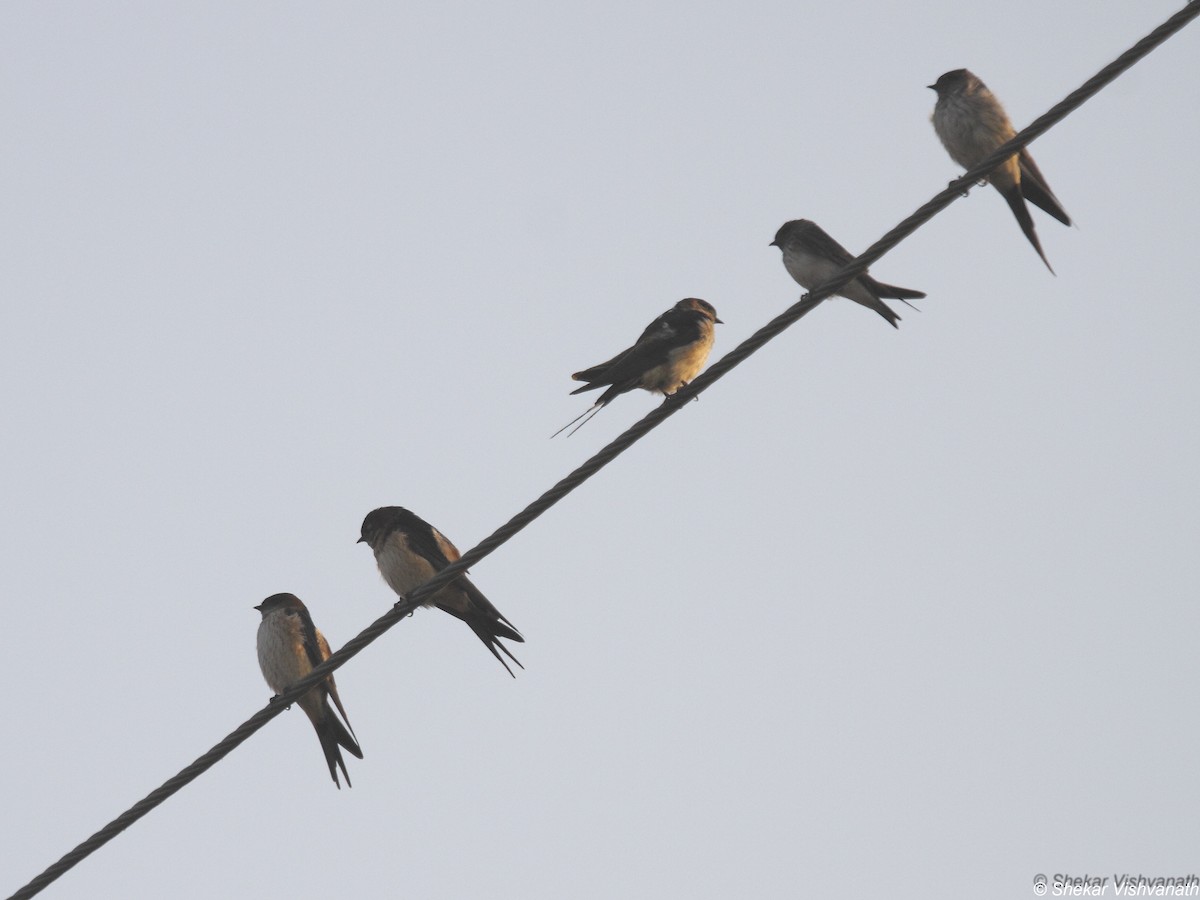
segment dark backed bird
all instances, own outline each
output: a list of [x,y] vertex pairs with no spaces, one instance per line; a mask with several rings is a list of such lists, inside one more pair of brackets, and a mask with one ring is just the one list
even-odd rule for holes
[[575,373],[570,377],[587,384],[569,393],[574,394],[607,388],[589,409],[560,429],[553,437],[578,422],[572,434],[596,413],[618,396],[638,388],[669,396],[691,381],[703,367],[714,343],[714,325],[722,323],[711,304],[702,299],[688,298],[680,301],[648,325],[633,345],[605,362]]
[[[397,505],[374,509],[363,520],[359,541],[367,543],[373,551],[380,572],[387,584],[402,598],[462,556],[456,547],[436,528],[409,510]],[[435,607],[464,621],[508,671],[514,674],[498,650],[520,667],[520,663],[501,642],[500,638],[523,643],[524,637],[463,574],[421,604]]]
[[[813,221],[803,219],[788,221],[779,229],[770,245],[780,247],[785,268],[795,281],[808,290],[817,289],[856,258]],[[926,297],[924,292],[894,286],[877,281],[865,271],[837,290],[837,294],[852,300],[876,312],[897,329],[900,318],[881,298],[890,298],[905,301]]]
[[[329,646],[323,634],[316,628],[305,604],[291,593],[280,593],[271,596],[255,607],[263,615],[257,633],[257,651],[260,668],[269,687],[278,695],[303,678],[331,655]],[[296,702],[309,718],[318,736],[332,778],[340,790],[337,772],[339,767],[350,788],[351,783],[339,748],[343,748],[356,757],[363,757],[339,697],[333,676],[329,675]],[[328,702],[331,698],[342,718],[338,719]]]

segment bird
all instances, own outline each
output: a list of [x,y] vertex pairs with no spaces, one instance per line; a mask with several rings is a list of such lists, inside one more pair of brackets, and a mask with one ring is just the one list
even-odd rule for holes
[[[809,291],[817,288],[853,261],[855,257],[814,222],[806,219],[787,221],[779,228],[771,245],[781,248],[784,266],[794,280]],[[910,299],[920,299],[926,296],[924,292],[884,284],[871,277],[865,271],[837,290],[837,294],[852,300],[876,312],[898,330],[900,317],[880,298],[898,299],[905,302]]]
[[[967,170],[971,169],[1017,134],[1002,105],[982,81],[966,68],[945,72],[928,88],[936,91],[937,99],[931,119],[935,131],[952,159]],[[1017,220],[1025,236],[1035,249],[1050,272],[1054,272],[1041,246],[1026,200],[1040,208],[1065,225],[1070,226],[1072,221],[1042,175],[1027,148],[1023,148],[988,174],[987,180],[1001,193]]]
[[605,362],[572,374],[572,380],[587,382],[584,386],[571,391],[572,395],[607,387],[592,406],[555,433],[552,438],[578,422],[568,437],[617,396],[637,388],[669,396],[691,381],[704,366],[714,342],[714,324],[723,324],[712,305],[703,299],[687,298],[680,301],[649,324],[634,345]]
[[[268,685],[278,695],[303,678],[331,655],[327,639],[316,628],[305,604],[292,593],[279,593],[269,597],[255,607],[263,615],[257,633],[257,651],[260,668]],[[360,760],[363,756],[338,694],[333,676],[329,675],[297,701],[316,730],[333,782],[341,790],[337,772],[339,767],[349,788],[352,784],[339,748],[343,748]],[[342,718],[338,720],[328,700],[332,700]]]
[[[379,570],[386,583],[402,598],[462,556],[456,547],[435,527],[407,509],[399,506],[387,506],[370,511],[363,520],[359,542],[368,544],[374,553]],[[524,643],[524,637],[463,574],[421,604],[436,607],[464,621],[514,678],[514,673],[497,648],[519,667],[524,668],[499,638]]]

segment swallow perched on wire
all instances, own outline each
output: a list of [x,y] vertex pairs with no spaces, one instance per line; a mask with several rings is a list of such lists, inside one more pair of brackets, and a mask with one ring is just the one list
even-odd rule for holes
[[[855,257],[812,221],[801,219],[787,222],[780,227],[770,245],[780,247],[784,266],[795,281],[808,290],[813,290],[827,281],[840,270],[852,262]],[[837,294],[852,300],[876,312],[897,329],[900,318],[881,298],[898,299],[904,301],[926,297],[924,292],[884,284],[871,277],[865,271],[838,290]]]
[[[359,542],[366,542],[373,551],[381,574],[388,585],[402,597],[460,558],[458,549],[435,527],[403,507],[391,506],[373,510],[363,520]],[[510,674],[514,674],[497,648],[520,667],[524,667],[498,639],[524,642],[522,635],[463,574],[421,605],[436,607],[464,621]]]
[[[982,81],[965,68],[943,73],[930,88],[936,92],[937,99],[931,120],[939,138],[953,160],[966,169],[972,168],[1014,136],[1016,132],[1001,104]],[[1042,249],[1026,201],[1034,204],[1065,225],[1071,225],[1071,220],[1041,174],[1027,148],[1023,148],[989,174],[986,178],[1004,197],[1025,235],[1053,275],[1053,271]]]
[[[257,633],[257,654],[261,670],[268,685],[278,695],[304,677],[331,655],[329,645],[322,633],[316,628],[304,603],[290,592],[272,595],[255,607],[263,615]],[[339,748],[344,748],[358,759],[363,757],[339,697],[333,675],[329,676],[297,701],[310,720],[317,734],[335,785],[340,789],[337,771],[339,767],[349,787],[351,783]],[[329,703],[330,698],[343,718],[338,719]]]
[[712,305],[702,299],[688,298],[680,301],[649,324],[633,346],[607,361],[573,374],[572,380],[587,382],[584,386],[571,391],[572,395],[607,387],[593,405],[554,434],[552,438],[576,423],[581,422],[567,435],[573,434],[596,413],[619,395],[637,388],[666,395],[672,394],[692,380],[704,366],[714,341],[714,324],[723,324]]

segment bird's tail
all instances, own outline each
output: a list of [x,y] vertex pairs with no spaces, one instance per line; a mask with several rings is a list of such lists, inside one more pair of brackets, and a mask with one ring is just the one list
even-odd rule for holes
[[331,708],[324,702],[322,715],[313,721],[332,779],[340,790],[340,784],[336,770],[340,769],[348,787],[352,786],[340,749],[344,748],[350,753],[360,759],[364,757],[362,751],[343,723],[338,719]]
[[1073,223],[1069,216],[1049,187],[1027,149],[1023,149],[1019,155],[1020,177],[1020,190],[1025,199],[1049,214],[1063,224],[1069,226]]
[[524,637],[468,579],[462,578],[451,586],[447,591],[462,590],[468,603],[450,602],[436,604],[439,608],[465,622],[514,678],[515,674],[500,652],[520,668],[525,668],[499,639],[503,639],[524,643]]
[[872,279],[873,284],[877,294],[881,297],[901,300],[922,299],[927,296],[925,292],[904,288],[883,283]]
[[1050,272],[1055,274],[1044,253],[1037,235],[1033,221],[1019,186],[1015,184],[1001,191],[1005,199],[1017,220],[1025,236],[1035,249]]
[[899,329],[900,316],[886,304],[881,301],[876,296],[872,296],[869,301],[855,298],[858,303],[876,312],[887,321],[895,328]]
[[600,380],[604,375],[606,370],[606,366],[598,366],[585,370],[572,374],[571,378],[576,381],[589,382],[569,392],[569,394],[574,395],[593,390],[597,390],[605,386],[606,383]]
[[900,300],[911,308],[920,311],[908,300],[923,298],[927,295],[923,292],[882,283],[868,275],[864,274],[859,279],[870,293],[874,301],[870,306],[896,328],[899,328],[900,317],[879,299],[882,297]]
[[880,302],[878,307],[876,307],[876,311],[890,323],[894,328],[899,329],[900,316],[893,310],[885,304]]
[[579,424],[568,433],[568,437],[572,435],[580,428],[605,405],[607,401],[602,398],[578,416],[559,429],[551,436],[551,440],[578,422]]
[[506,657],[520,668],[524,668],[520,662],[498,638],[502,636],[522,643],[524,638],[512,631],[516,636],[512,637],[508,634],[498,633],[494,627],[494,623],[487,623],[480,621],[468,621],[467,623],[489,650],[505,668],[511,676],[515,678],[515,673],[498,651],[502,651]]

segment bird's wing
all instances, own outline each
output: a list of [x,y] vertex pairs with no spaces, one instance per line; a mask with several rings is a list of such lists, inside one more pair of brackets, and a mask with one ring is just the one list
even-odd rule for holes
[[1070,226],[1072,221],[1053,193],[1027,149],[1023,148],[1018,156],[1021,174],[1020,184],[1021,192],[1026,199],[1064,224]]
[[579,380],[586,375],[591,384],[571,393],[575,393],[609,384],[616,386],[626,383],[634,384],[644,373],[668,361],[672,350],[693,341],[699,333],[692,316],[680,316],[667,313],[657,319],[643,333],[635,345],[611,360],[602,367],[595,367],[572,376]]

